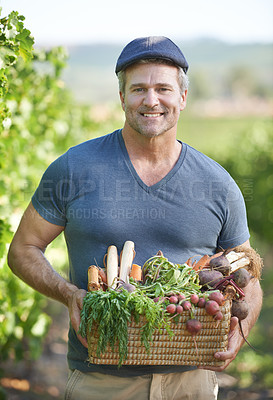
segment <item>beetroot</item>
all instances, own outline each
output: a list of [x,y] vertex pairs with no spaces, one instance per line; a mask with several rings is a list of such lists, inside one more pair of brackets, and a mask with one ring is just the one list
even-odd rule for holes
[[195,319],[191,319],[186,322],[186,327],[187,331],[193,335],[195,335],[199,333],[202,328],[202,323],[199,321]]
[[213,270],[204,270],[204,269],[199,272],[199,279],[200,283],[202,286],[207,285],[211,287],[215,287],[219,281],[220,282],[223,278],[223,274],[221,272]]
[[127,290],[128,292],[132,292],[136,290],[136,288],[133,284],[124,282],[122,281],[120,281],[118,286],[118,290],[122,289],[120,288]]
[[244,319],[248,316],[249,310],[249,308],[247,302],[244,300],[232,300],[231,314],[232,316],[236,316],[240,321]]
[[221,256],[215,257],[210,260],[209,265],[213,270],[216,270],[220,272],[224,275],[229,275],[231,266],[230,263],[223,253]]
[[220,310],[219,305],[216,301],[212,300],[208,300],[205,305],[205,309],[208,314],[213,316]]
[[223,305],[224,299],[224,298],[223,294],[219,291],[215,292],[213,292],[209,293],[209,297],[208,295],[209,300],[213,300],[217,302],[219,305]]
[[234,282],[241,288],[243,288],[247,286],[251,278],[251,277],[248,271],[244,268],[241,268],[232,273],[232,277]]

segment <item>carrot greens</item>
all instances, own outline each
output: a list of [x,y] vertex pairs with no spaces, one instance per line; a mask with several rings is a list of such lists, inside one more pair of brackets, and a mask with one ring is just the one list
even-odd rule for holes
[[84,299],[83,306],[81,313],[81,322],[79,330],[79,334],[84,337],[93,331],[97,329],[98,336],[97,357],[100,357],[105,352],[108,344],[114,352],[114,348],[117,344],[119,355],[119,366],[127,358],[128,332],[128,323],[132,316],[137,323],[140,319],[140,315],[144,317],[144,323],[141,329],[141,340],[148,353],[154,330],[160,328],[165,327],[171,336],[172,334],[168,322],[165,318],[160,304],[155,302],[137,289],[130,293],[123,289],[120,291],[111,290],[105,291],[100,290],[92,292],[88,292]]

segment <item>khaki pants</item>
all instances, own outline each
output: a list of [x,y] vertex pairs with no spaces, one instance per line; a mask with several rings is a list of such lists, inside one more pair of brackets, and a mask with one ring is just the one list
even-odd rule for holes
[[65,395],[65,400],[217,400],[218,385],[215,373],[208,370],[198,369],[182,373],[160,374],[153,374],[135,377],[122,377],[114,376],[98,373],[85,373],[75,370],[70,375],[67,383]]

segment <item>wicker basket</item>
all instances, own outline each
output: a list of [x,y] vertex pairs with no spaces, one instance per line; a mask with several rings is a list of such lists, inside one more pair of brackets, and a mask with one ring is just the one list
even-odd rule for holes
[[[141,321],[138,325],[132,320],[128,327],[129,338],[128,345],[128,357],[121,365],[170,365],[211,366],[221,366],[224,361],[219,361],[214,357],[214,353],[218,351],[225,351],[227,348],[230,319],[230,311],[231,303],[228,299],[221,308],[224,318],[220,321],[215,321],[212,316],[208,315],[203,308],[196,308],[195,316],[202,324],[202,328],[199,334],[195,336],[196,347],[192,336],[185,330],[185,323],[189,318],[189,314],[184,312],[179,319],[178,323],[172,323],[171,328],[175,334],[172,340],[165,330],[155,331],[149,354],[141,343],[140,333]],[[87,337],[88,341],[88,347],[89,363],[96,364],[119,365],[119,359],[118,351],[116,346],[113,351],[109,346],[106,351],[99,359],[96,354],[98,337],[96,331]]]

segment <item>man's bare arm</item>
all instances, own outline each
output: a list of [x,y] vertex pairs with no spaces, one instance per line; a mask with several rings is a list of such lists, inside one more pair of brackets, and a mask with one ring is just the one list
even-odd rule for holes
[[[56,272],[46,258],[44,254],[46,247],[63,231],[63,227],[49,223],[37,213],[32,204],[30,204],[24,213],[17,231],[14,236],[8,252],[8,263],[13,273],[34,289],[45,295],[62,303],[68,307],[72,325],[77,333],[80,321],[80,311],[82,307],[82,300],[87,291],[79,289],[74,285],[68,282]],[[79,336],[79,340],[86,346],[86,341]]]
[[[247,338],[252,328],[256,322],[261,311],[263,294],[259,281],[256,279],[252,279],[248,285],[243,289],[245,294],[245,299],[248,304],[249,308],[249,313],[246,319],[242,320],[241,322],[244,335]],[[225,362],[222,367],[211,367],[203,368],[210,369],[216,371],[222,371],[234,360],[238,353],[241,348],[245,342],[240,331],[240,329],[237,317],[232,317],[230,325],[229,339],[228,348],[226,352],[218,352],[214,354],[216,358]],[[241,246],[250,247],[249,241],[247,241]]]

